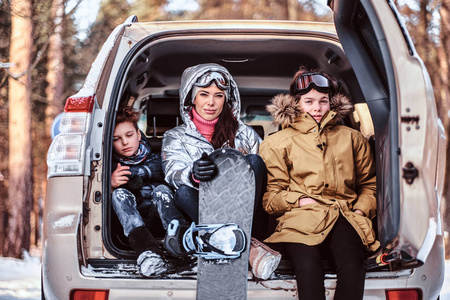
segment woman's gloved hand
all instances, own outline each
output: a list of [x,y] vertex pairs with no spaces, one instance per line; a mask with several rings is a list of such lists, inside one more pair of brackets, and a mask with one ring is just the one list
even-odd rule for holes
[[194,160],[192,174],[194,180],[199,181],[208,181],[212,179],[216,175],[217,171],[216,165],[214,163],[208,156],[204,151],[201,158],[195,161]]

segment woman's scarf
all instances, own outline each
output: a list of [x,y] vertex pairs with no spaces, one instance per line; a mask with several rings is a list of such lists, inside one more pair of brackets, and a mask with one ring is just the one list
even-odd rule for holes
[[215,125],[218,121],[219,117],[211,121],[206,120],[199,115],[196,111],[194,107],[192,109],[192,120],[194,123],[198,131],[210,142],[211,142],[213,134],[214,134]]

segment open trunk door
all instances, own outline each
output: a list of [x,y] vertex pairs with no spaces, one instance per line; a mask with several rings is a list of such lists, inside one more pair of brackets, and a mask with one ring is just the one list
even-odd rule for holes
[[445,136],[441,134],[432,87],[428,74],[423,63],[417,54],[393,2],[388,0],[329,0],[328,4],[333,11],[336,29],[344,49],[353,68],[371,113],[375,130],[375,153],[377,168],[377,195],[378,209],[377,213],[378,235],[383,253],[390,253],[393,260],[391,266],[395,269],[416,267],[426,260],[440,227],[438,204],[440,199],[436,191],[436,178],[439,142]]

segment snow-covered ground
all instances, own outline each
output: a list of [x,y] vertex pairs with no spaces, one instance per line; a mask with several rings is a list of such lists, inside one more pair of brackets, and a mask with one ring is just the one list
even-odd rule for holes
[[41,299],[40,265],[40,257],[35,256],[31,256],[26,252],[23,260],[5,257],[0,257],[0,299],[3,300],[18,299],[37,300]]
[[[40,278],[40,258],[36,256],[31,256],[25,253],[25,258],[21,260],[10,258],[0,257],[0,300],[10,300],[14,299],[31,300],[41,300],[40,289],[41,289]],[[450,260],[446,260],[446,276],[442,291],[440,300],[450,300]]]

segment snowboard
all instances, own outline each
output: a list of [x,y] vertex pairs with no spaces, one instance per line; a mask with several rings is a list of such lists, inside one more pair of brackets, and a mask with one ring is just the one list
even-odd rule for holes
[[255,194],[255,179],[253,170],[243,154],[235,149],[224,148],[216,150],[209,155],[217,167],[217,173],[211,181],[200,182],[199,189],[199,224],[223,224],[232,223],[238,226],[245,236],[245,246],[239,257],[234,258],[208,259],[204,257],[198,257],[197,288],[197,299],[205,300],[210,299],[247,299],[248,264]]

